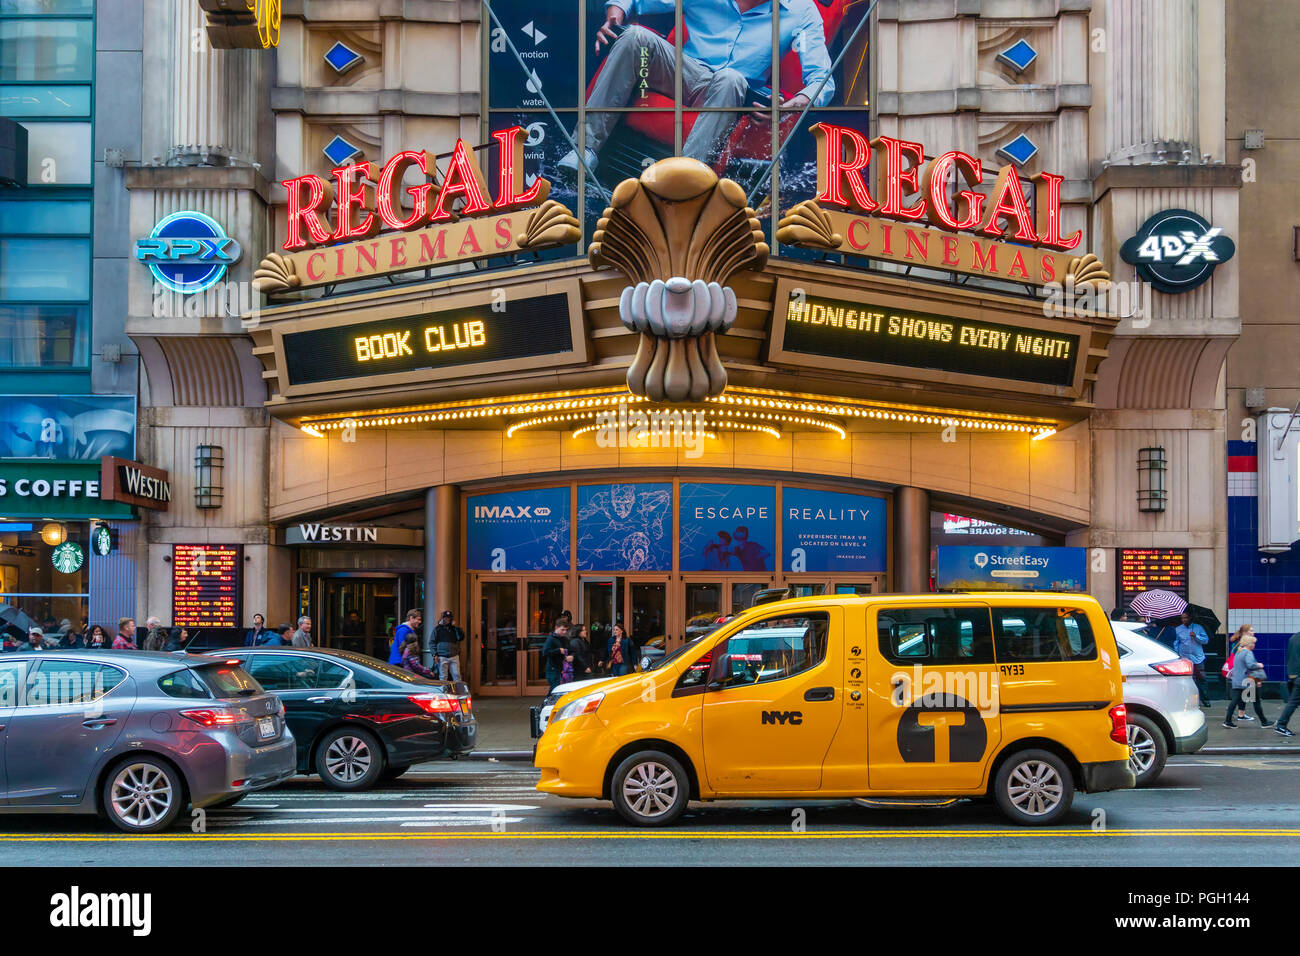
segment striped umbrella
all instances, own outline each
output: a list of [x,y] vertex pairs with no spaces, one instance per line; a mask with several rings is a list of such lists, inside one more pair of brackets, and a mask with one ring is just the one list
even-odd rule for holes
[[1163,589],[1154,589],[1146,591],[1134,598],[1130,605],[1131,610],[1139,616],[1157,620],[1181,614],[1188,606],[1188,602],[1174,592]]

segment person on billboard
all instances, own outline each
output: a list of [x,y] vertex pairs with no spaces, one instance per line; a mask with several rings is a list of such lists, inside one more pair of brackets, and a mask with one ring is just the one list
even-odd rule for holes
[[[772,0],[689,0],[683,5],[684,40],[681,72],[683,104],[687,106],[740,109],[750,104],[756,118],[766,122],[772,93]],[[674,13],[675,0],[615,0],[605,6],[605,19],[597,31],[595,45],[597,52],[607,43],[613,44],[587,99],[585,159],[588,169],[595,171],[599,153],[621,116],[615,112],[600,112],[627,108],[638,91],[653,91],[672,98],[677,57],[673,43],[646,27],[623,24],[629,13],[651,14]],[[814,102],[817,107],[828,105],[835,92],[823,21],[813,0],[780,0],[780,58],[795,49],[802,65],[804,88],[780,104],[782,109],[799,110]],[[681,148],[683,154],[709,164],[736,121],[735,113],[701,112]],[[575,175],[579,160],[572,150],[559,161],[559,170]]]
[[734,553],[732,549],[733,538],[726,530],[719,530],[715,539],[706,546],[703,554],[705,571],[735,570]]
[[771,556],[769,551],[760,544],[749,539],[749,531],[747,527],[741,526],[736,528],[733,537],[735,544],[733,551],[743,571],[766,571],[770,569],[768,562]]

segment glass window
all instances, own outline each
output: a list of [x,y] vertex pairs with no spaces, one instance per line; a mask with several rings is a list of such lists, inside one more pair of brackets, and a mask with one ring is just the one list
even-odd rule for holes
[[[47,521],[0,522],[0,608],[6,612],[0,619],[0,634],[7,651],[26,641],[28,628],[34,625],[43,629],[47,644],[52,645],[71,630],[84,634],[88,605],[89,575],[88,521]],[[54,566],[54,548],[67,542],[81,551],[81,566],[65,572]]]
[[717,648],[711,678],[726,687],[733,687],[782,680],[822,663],[826,655],[830,617],[825,612],[800,615],[786,615],[759,621],[727,639],[723,647]]
[[69,117],[86,117],[90,115],[91,99],[89,86],[0,86],[0,115],[13,118],[34,117],[64,118]]
[[343,687],[348,674],[347,669],[336,663],[313,657],[302,656],[256,655],[249,670],[252,676],[267,690],[294,690]]
[[91,662],[46,659],[41,661],[38,670],[28,677],[24,703],[29,706],[51,706],[87,703],[101,698],[121,682],[125,675],[121,670]]
[[94,56],[93,41],[93,22],[89,20],[0,20],[0,82],[74,82],[91,80]]
[[355,686],[349,681],[350,671],[346,668],[334,662],[318,659],[311,659],[315,667],[315,680],[312,686],[319,689],[328,688],[338,688],[346,686]]
[[193,698],[208,699],[211,695],[190,669],[186,668],[158,679],[158,687],[167,696],[178,698]]
[[997,608],[993,610],[994,630],[998,661],[1051,661],[1094,660],[1097,656],[1097,650],[1091,626],[1085,611],[1075,608],[1041,607]]
[[[675,687],[674,695],[676,696],[678,691],[689,691],[693,689],[703,688],[707,683],[713,660],[714,653],[712,648],[703,654],[682,673]],[[681,652],[692,645],[685,645],[672,655],[672,657],[679,656]]]
[[994,607],[993,612],[993,634],[997,643],[997,661],[1096,661],[1097,646],[1087,614],[1075,607]]
[[0,708],[8,708],[17,706],[19,702],[19,682],[24,673],[25,662],[11,660],[9,661],[0,661]]
[[89,234],[91,230],[91,204],[89,200],[71,200],[17,201],[0,199],[0,227],[8,235],[39,234]]
[[49,367],[54,368],[83,367],[88,366],[89,310],[88,306],[28,305],[20,306],[0,304],[0,367]]
[[0,301],[18,302],[29,301],[87,301],[90,296],[90,241],[86,239],[32,239],[2,238],[0,242]]
[[258,684],[243,667],[237,664],[213,664],[192,668],[197,676],[205,683],[215,696],[222,698],[249,696],[261,692]]
[[888,608],[880,610],[877,617],[878,638],[882,654],[893,663],[924,666],[981,664],[995,662],[988,607],[946,607],[929,605],[909,608]]
[[91,157],[91,124],[67,122],[29,122],[25,124],[28,132],[28,184],[33,186],[42,185],[88,185],[91,181],[92,164]]

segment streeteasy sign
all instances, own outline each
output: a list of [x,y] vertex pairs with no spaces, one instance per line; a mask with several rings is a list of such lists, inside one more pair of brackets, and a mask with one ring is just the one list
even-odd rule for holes
[[936,587],[941,590],[1014,590],[1087,591],[1086,548],[993,547],[941,546],[937,548]]

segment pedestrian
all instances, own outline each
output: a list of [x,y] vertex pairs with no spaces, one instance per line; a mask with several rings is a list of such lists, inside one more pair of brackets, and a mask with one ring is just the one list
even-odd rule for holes
[[458,681],[462,680],[459,661],[460,645],[464,638],[464,632],[455,624],[453,612],[449,609],[444,611],[434,632],[434,642],[438,674],[442,680]]
[[86,647],[85,638],[83,634],[70,627],[68,630],[63,632],[56,646],[63,649],[78,649]]
[[264,634],[264,644],[258,646],[289,646],[291,642],[292,634],[294,630],[293,626],[289,624],[282,624]]
[[572,657],[567,652],[568,628],[562,615],[558,620],[553,631],[547,638],[542,648],[541,654],[544,662],[546,678],[551,692],[561,683],[562,669],[567,657],[571,663]]
[[[1254,635],[1252,626],[1247,624],[1239,627],[1232,636],[1229,643],[1229,653],[1221,670],[1231,697],[1231,690],[1230,681],[1233,662],[1242,637],[1247,634]],[[1239,706],[1237,714],[1237,720],[1253,721],[1254,718],[1246,714],[1244,703]]]
[[105,630],[103,626],[97,624],[90,627],[85,638],[84,645],[87,649],[106,650],[111,646],[107,638]]
[[245,633],[244,646],[256,646],[263,642],[259,640],[266,631],[264,616],[259,613],[255,613],[252,620],[254,625]]
[[611,636],[609,640],[607,658],[612,676],[622,676],[634,669],[634,649],[621,623],[616,623],[613,627]]
[[1252,634],[1244,634],[1234,658],[1231,678],[1232,698],[1229,703],[1223,726],[1234,730],[1238,725],[1233,718],[1236,710],[1248,699],[1253,702],[1255,712],[1259,719],[1261,728],[1267,728],[1273,726],[1267,719],[1263,711],[1259,693],[1265,677],[1264,666],[1257,661],[1254,652],[1256,637]]
[[587,630],[585,625],[579,624],[570,632],[569,643],[569,653],[573,659],[571,666],[572,677],[578,679],[585,679],[593,676],[593,657],[591,644],[587,637]]
[[422,626],[422,612],[418,609],[413,608],[407,611],[405,621],[395,630],[388,660],[389,665],[401,666],[403,650],[406,638],[409,634],[414,634],[419,637]]
[[187,628],[174,626],[167,630],[168,637],[165,645],[163,649],[167,652],[174,652],[184,650],[188,644],[190,635]]
[[431,670],[423,666],[420,662],[420,639],[417,632],[408,632],[405,637],[401,649],[400,666],[408,671],[429,679],[437,679],[437,675]]
[[118,635],[113,641],[112,646],[113,650],[138,650],[135,640],[136,626],[134,619],[127,617],[119,619]]
[[1277,734],[1288,737],[1295,735],[1288,729],[1288,722],[1300,704],[1300,631],[1290,636],[1287,648],[1286,663],[1289,696],[1275,728]]
[[301,648],[308,648],[312,646],[311,634],[312,622],[309,616],[304,615],[299,617],[297,630],[293,632],[289,643],[294,647]]
[[46,650],[46,644],[42,628],[34,626],[28,630],[28,641],[24,644],[19,646],[18,650],[22,652]]
[[1204,647],[1208,644],[1209,638],[1201,625],[1193,621],[1189,612],[1185,609],[1181,615],[1181,622],[1175,629],[1174,652],[1181,658],[1189,660],[1193,667],[1193,678],[1196,686],[1201,707],[1210,707],[1204,668],[1205,654]]
[[169,636],[168,630],[158,625],[149,629],[144,639],[141,650],[155,652],[162,652],[165,648]]

